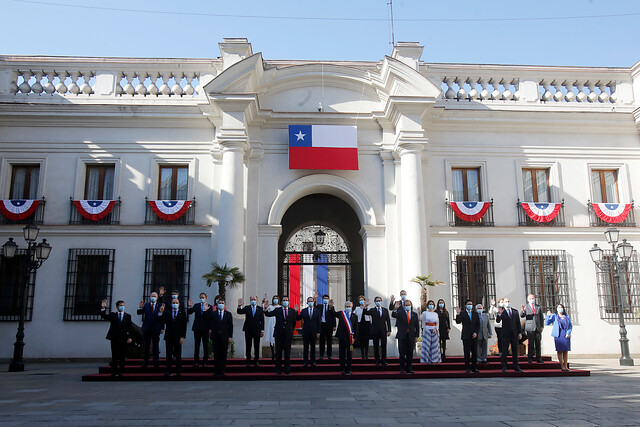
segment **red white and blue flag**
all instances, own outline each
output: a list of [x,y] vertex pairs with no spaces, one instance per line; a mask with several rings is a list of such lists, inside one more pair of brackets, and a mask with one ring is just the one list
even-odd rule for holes
[[74,200],[73,202],[77,210],[86,220],[97,221],[103,218],[109,214],[115,205],[116,201],[114,200]]
[[593,203],[592,206],[594,211],[598,217],[603,221],[609,223],[619,223],[625,220],[632,208],[632,203],[625,204],[613,203]]
[[562,206],[562,203],[543,203],[523,202],[522,207],[528,217],[534,221],[544,223],[552,221],[558,214]]
[[0,212],[8,219],[13,221],[20,220],[27,218],[35,212],[39,204],[40,200],[0,200]]
[[312,125],[289,125],[289,169],[321,169],[344,170],[358,170],[357,131],[356,126]]
[[159,200],[155,200],[153,201],[149,201],[150,206],[157,216],[162,219],[168,221],[173,221],[181,217],[188,209],[192,201]]
[[464,221],[473,222],[477,221],[482,218],[489,208],[491,202],[470,202],[449,202],[456,216]]
[[341,311],[341,314],[344,322],[347,327],[349,334],[350,344],[353,344],[353,334],[354,334],[350,318],[351,317],[344,312],[346,311]]

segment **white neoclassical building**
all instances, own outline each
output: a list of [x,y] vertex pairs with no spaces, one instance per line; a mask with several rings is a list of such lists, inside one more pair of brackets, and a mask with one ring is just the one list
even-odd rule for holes
[[[640,286],[637,257],[633,257],[619,293],[609,272],[599,274],[588,253],[594,242],[607,249],[603,231],[615,221],[623,238],[640,247],[633,200],[640,197],[640,64],[627,68],[433,64],[422,60],[422,45],[398,42],[391,55],[375,62],[266,60],[244,39],[223,39],[216,59],[168,59],[0,56],[0,244],[12,236],[21,248],[23,223],[35,222],[54,250],[28,285],[25,358],[104,357],[109,354],[105,325],[96,314],[100,298],[123,299],[133,317],[140,301],[160,286],[178,289],[186,300],[206,291],[211,301],[216,292],[201,279],[214,262],[240,267],[247,281],[227,294],[232,310],[238,298],[288,293],[299,302],[310,294],[327,292],[340,304],[359,295],[389,297],[404,288],[417,306],[421,288],[409,279],[426,273],[446,283],[429,290],[429,298],[443,298],[450,309],[469,298],[488,306],[493,298],[509,297],[518,309],[532,291],[546,309],[563,302],[574,322],[573,354],[618,354],[618,296],[623,307],[632,352],[640,353]],[[357,170],[289,169],[289,125],[355,126],[357,130]],[[10,358],[16,329],[21,277],[18,258],[0,260],[0,358]],[[236,355],[242,354],[241,319],[236,319]],[[458,329],[454,325],[449,348],[461,352]],[[554,353],[553,340],[544,332],[543,353]],[[184,355],[189,355],[194,341],[189,335]],[[315,242],[319,230],[325,233],[323,243]]]

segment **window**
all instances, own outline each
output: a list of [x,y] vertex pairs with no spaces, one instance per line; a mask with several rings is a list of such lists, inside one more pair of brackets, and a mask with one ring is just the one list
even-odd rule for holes
[[146,249],[145,274],[145,282],[143,299],[146,300],[152,291],[157,291],[159,287],[163,286],[167,294],[174,290],[179,291],[181,302],[181,306],[185,306],[189,298],[191,249]]
[[36,164],[37,165],[12,165],[11,185],[9,199],[36,199],[38,189],[40,166]]
[[551,201],[549,185],[549,169],[541,169],[523,168],[522,171],[523,180],[524,200],[526,202],[546,203]]
[[592,170],[591,175],[593,191],[593,199],[594,203],[619,203],[619,197],[617,184],[618,170]]
[[452,291],[454,302],[459,307],[464,307],[467,299],[473,300],[474,304],[481,303],[488,308],[491,300],[496,298],[493,254],[492,250],[450,250]]
[[[598,289],[601,318],[607,320],[618,320],[618,289],[615,280],[615,272],[612,251],[604,251],[602,269],[597,269]],[[637,252],[634,251],[631,258],[627,264],[626,272],[621,272],[620,291],[620,302],[622,306],[622,312],[625,319],[638,321],[637,316],[640,309],[640,278],[638,256]]]
[[158,193],[158,200],[187,200],[188,180],[188,166],[184,165],[173,166],[161,165],[160,170]]
[[562,250],[524,250],[523,255],[526,295],[532,294],[536,297],[536,301],[545,313],[548,309],[554,313],[558,303],[562,303],[569,312],[567,268],[566,251]]
[[25,264],[27,260],[26,250],[22,249],[18,249],[13,259],[9,259],[4,257],[0,257],[0,321],[18,321],[21,309],[21,293],[24,289],[25,280],[30,280],[27,287],[26,304],[26,313],[25,320],[30,321],[32,318],[35,281],[35,273],[28,276],[25,275]]
[[86,165],[86,175],[84,195],[85,200],[113,200],[114,176],[115,166],[112,164],[97,164],[95,165]]
[[482,201],[480,182],[480,168],[452,168],[453,199],[456,201]]
[[108,307],[111,307],[115,249],[69,249],[69,255],[67,269],[67,279],[65,297],[64,320],[100,320],[99,312],[101,301],[106,298],[108,302]]

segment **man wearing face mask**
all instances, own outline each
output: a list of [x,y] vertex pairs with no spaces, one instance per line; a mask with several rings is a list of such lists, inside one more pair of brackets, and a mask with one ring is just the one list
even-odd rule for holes
[[382,298],[379,296],[375,296],[374,301],[375,307],[366,309],[366,314],[371,317],[370,336],[373,340],[374,352],[374,357],[376,362],[376,366],[382,365],[387,367],[387,337],[389,337],[391,333],[391,325],[390,321],[389,310],[382,306]]
[[290,375],[290,352],[293,339],[293,332],[298,318],[297,311],[289,307],[289,300],[288,296],[282,296],[282,306],[264,314],[267,317],[276,317],[276,323],[274,329],[274,334],[276,345],[276,374],[282,374],[282,356],[284,351],[284,370],[286,375]]
[[533,363],[534,355],[537,363],[544,363],[541,354],[541,338],[544,325],[544,318],[541,307],[536,304],[536,300],[534,294],[528,294],[528,305],[522,305],[521,317],[526,318],[525,331],[527,335],[528,347],[528,363]]
[[498,314],[496,317],[496,322],[502,324],[501,333],[502,348],[500,349],[501,353],[501,363],[503,373],[507,371],[507,359],[509,348],[511,346],[513,369],[517,372],[522,372],[518,365],[518,343],[520,338],[522,337],[520,319],[517,310],[511,307],[509,298],[504,298],[503,303],[503,307],[498,307]]
[[214,376],[224,376],[227,362],[228,345],[232,341],[233,335],[233,318],[231,312],[225,309],[225,299],[219,298],[217,302],[217,310],[210,317],[210,330],[214,354],[214,363],[215,367]]
[[488,341],[492,337],[492,333],[488,314],[483,312],[483,304],[476,304],[476,310],[479,316],[480,322],[480,327],[477,339],[477,361],[480,363],[488,363],[487,359]]
[[470,300],[466,300],[465,309],[463,312],[459,307],[456,307],[456,312],[457,314],[455,320],[457,324],[462,323],[462,327],[461,338],[463,342],[463,348],[466,373],[477,372],[477,338],[479,334],[480,324],[480,319],[478,313],[473,310],[473,302]]
[[330,300],[329,295],[325,294],[323,297],[323,303],[320,308],[321,312],[321,325],[319,345],[319,352],[320,354],[319,359],[323,359],[325,354],[325,344],[326,346],[326,356],[330,361],[332,358],[332,343],[333,333],[336,328],[333,305],[329,305]]
[[[401,290],[400,293],[400,307],[403,309],[407,298],[407,294],[405,290]],[[397,303],[395,300],[395,296],[391,294],[390,298],[389,311],[395,311],[397,308]]]
[[165,331],[164,338],[166,346],[166,357],[167,369],[164,376],[169,377],[171,374],[173,360],[175,357],[176,372],[176,376],[181,376],[182,361],[181,359],[182,345],[186,337],[187,323],[187,314],[180,306],[179,300],[175,298],[168,309],[164,303],[160,308],[159,314],[165,326]]
[[420,336],[420,324],[418,314],[412,310],[412,302],[405,298],[404,302],[396,301],[394,305],[395,309],[392,313],[392,317],[396,318],[396,324],[397,330],[396,337],[398,343],[400,370],[401,374],[413,374],[412,366],[415,344]]
[[200,344],[202,343],[203,349],[203,366],[206,366],[208,362],[209,346],[209,329],[210,323],[209,316],[214,312],[207,302],[207,296],[204,292],[199,295],[200,301],[194,305],[189,298],[187,313],[195,315],[192,327],[194,338],[194,367],[198,367],[199,365]]
[[245,344],[246,364],[247,368],[251,363],[251,350],[253,345],[254,351],[254,356],[253,365],[259,367],[260,340],[264,335],[264,312],[262,307],[258,306],[257,301],[257,296],[250,296],[250,304],[243,307],[243,299],[238,300],[237,314],[245,316],[243,327],[243,329],[245,336]]
[[344,311],[333,312],[333,314],[338,321],[336,337],[339,341],[339,358],[342,375],[351,375],[352,355],[352,346],[357,336],[358,320],[357,315],[352,312],[352,302],[346,301]]
[[303,354],[304,365],[306,368],[310,362],[313,367],[316,367],[316,355],[315,353],[316,341],[320,334],[321,322],[321,311],[315,307],[315,302],[313,297],[307,297],[307,307],[300,312],[299,317],[302,321]]
[[101,318],[110,322],[110,326],[106,338],[110,343],[112,356],[111,361],[112,377],[123,375],[126,353],[126,345],[132,342],[131,338],[133,326],[130,314],[125,313],[125,305],[124,301],[120,300],[116,302],[117,311],[108,313],[106,309],[108,300],[103,298],[101,305],[101,310],[100,312]]
[[149,302],[140,301],[140,306],[137,312],[138,315],[142,315],[143,322],[142,326],[143,340],[142,338],[143,356],[143,362],[142,367],[144,368],[148,367],[150,347],[152,346],[153,356],[153,363],[156,368],[159,366],[158,358],[159,350],[159,341],[162,328],[162,324],[158,316],[161,304],[158,301],[158,294],[152,291]]

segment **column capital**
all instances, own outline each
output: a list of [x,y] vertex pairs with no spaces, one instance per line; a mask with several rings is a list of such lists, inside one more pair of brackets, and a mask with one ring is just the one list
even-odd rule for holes
[[384,225],[363,225],[359,231],[359,233],[363,239],[370,237],[384,237],[386,229]]
[[282,226],[280,225],[275,225],[261,224],[259,225],[258,226],[258,232],[259,236],[264,237],[272,237],[279,238],[282,232]]

